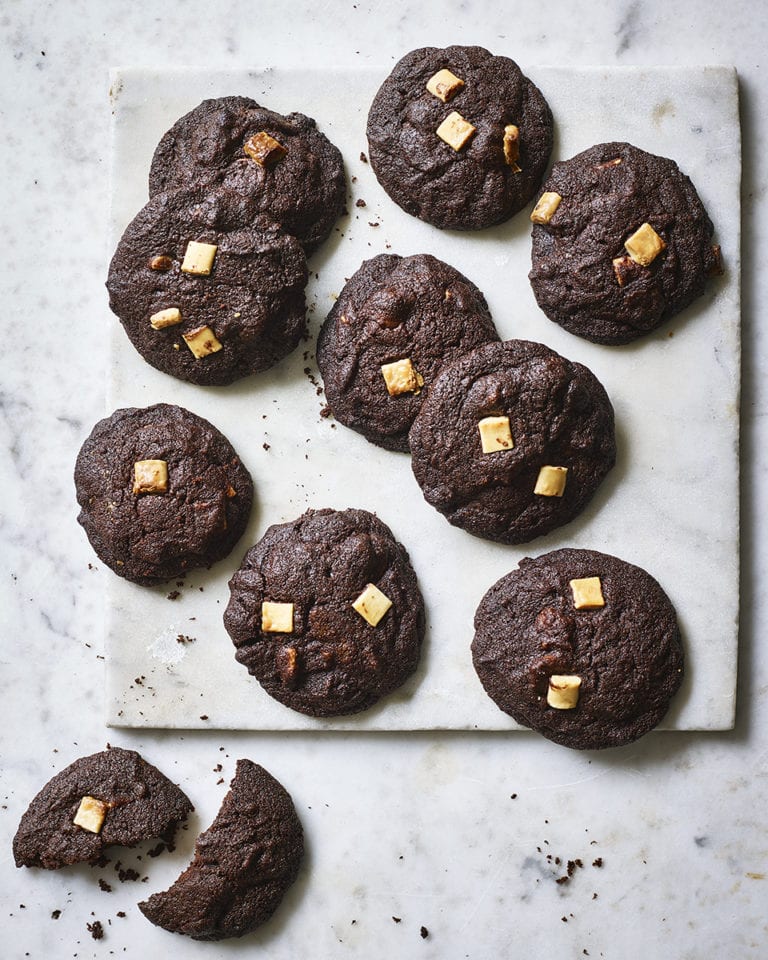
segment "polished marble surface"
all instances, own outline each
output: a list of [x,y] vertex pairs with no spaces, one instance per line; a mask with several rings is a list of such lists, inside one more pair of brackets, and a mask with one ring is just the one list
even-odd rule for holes
[[[635,958],[764,957],[767,951],[768,847],[763,819],[768,795],[768,655],[763,640],[766,606],[766,530],[760,481],[766,470],[766,342],[758,309],[768,296],[765,274],[765,124],[767,82],[762,75],[767,28],[743,7],[685,0],[619,2],[607,8],[581,0],[515,4],[514,15],[491,2],[358,3],[102,3],[92,0],[52,6],[12,0],[0,7],[3,259],[0,277],[5,360],[0,398],[2,441],[0,667],[0,927],[3,957],[224,957],[260,953],[273,958],[492,958],[518,955]],[[742,622],[736,724],[733,732],[661,732],[620,750],[576,755],[527,733],[310,734],[107,730],[104,724],[102,620],[105,578],[75,520],[71,470],[76,450],[103,408],[109,313],[102,284],[108,260],[109,68],[116,66],[294,67],[298,58],[323,66],[387,67],[409,48],[458,42],[478,42],[528,65],[733,65],[739,70],[743,144]],[[291,790],[307,832],[308,854],[300,879],[272,921],[245,941],[218,945],[191,943],[151,927],[136,909],[137,900],[167,885],[186,864],[196,832],[211,822],[240,755],[264,764]],[[53,873],[15,869],[9,843],[24,808],[49,776],[77,756],[100,749],[107,741],[140,750],[185,789],[198,808],[175,853],[149,859],[146,850],[120,855],[122,867],[136,865],[142,879],[121,883],[114,864]],[[86,927],[100,920],[105,936],[96,942]]]

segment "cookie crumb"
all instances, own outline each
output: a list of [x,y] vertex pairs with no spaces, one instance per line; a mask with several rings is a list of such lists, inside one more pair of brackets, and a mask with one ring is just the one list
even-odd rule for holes
[[177,588],[168,593],[166,598],[169,600],[176,600],[181,594]]
[[112,887],[107,881],[99,877],[98,884],[101,890],[108,893],[112,892]]
[[51,919],[57,920],[61,916],[61,912],[63,912],[59,909],[54,909],[51,914]]
[[426,939],[429,935],[429,931],[426,927],[422,925],[420,928],[420,935],[422,939]]
[[399,924],[403,918],[392,916],[392,919],[394,922]]
[[368,162],[367,156],[366,156],[364,152],[360,152],[360,161],[363,163],[367,164]]
[[87,923],[86,926],[91,935],[94,940],[101,940],[104,936],[104,931],[102,923],[98,920],[96,920],[92,923]]

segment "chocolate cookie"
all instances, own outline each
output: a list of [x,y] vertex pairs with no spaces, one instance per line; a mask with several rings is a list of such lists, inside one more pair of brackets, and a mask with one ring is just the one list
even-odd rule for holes
[[613,409],[602,385],[586,367],[563,358],[542,344],[518,340],[484,345],[445,367],[427,393],[409,436],[413,471],[426,499],[454,524],[477,536],[505,543],[525,543],[573,519],[586,505],[616,460]]
[[211,423],[183,408],[163,403],[145,408],[125,408],[98,422],[78,453],[74,475],[77,499],[81,509],[78,519],[100,559],[119,575],[140,584],[155,584],[183,575],[195,567],[207,567],[226,556],[245,530],[251,511],[253,488],[251,478],[229,442]]
[[346,181],[342,157],[339,151],[317,128],[314,120],[300,113],[283,116],[263,107],[247,97],[232,96],[204,101],[176,122],[160,141],[153,156],[149,177],[149,196],[170,190],[214,182],[221,182],[226,190],[248,198],[250,208],[274,221],[286,232],[299,238],[308,254],[325,240],[343,210],[346,196]]
[[598,749],[633,742],[660,722],[683,679],[684,656],[674,607],[658,583],[646,571],[615,557],[589,550],[561,549],[533,559],[523,559],[516,570],[501,578],[484,596],[475,615],[475,635],[472,648],[474,666],[487,693],[505,713],[553,741],[576,749]]
[[194,860],[168,890],[154,894],[138,906],[151,922],[171,932],[184,934],[198,940],[211,941],[244,936],[269,919],[296,878],[303,855],[303,831],[290,795],[265,769],[249,760],[238,760],[235,777],[212,825],[197,838]]
[[428,254],[412,256],[380,255],[365,262],[344,287],[321,329],[317,346],[317,359],[330,409],[338,421],[363,434],[370,441],[390,450],[408,451],[408,431],[421,404],[423,387],[429,386],[444,363],[487,341],[499,340],[483,295],[473,283],[452,267]]
[[230,581],[231,598],[224,615],[224,623],[237,649],[236,657],[272,697],[298,712],[319,717],[355,713],[366,709],[401,685],[417,666],[425,628],[424,603],[405,548],[395,540],[388,527],[366,510],[310,510],[293,522],[271,526],[260,541],[246,555],[239,570]]
[[569,160],[555,164],[531,217],[534,223],[530,279],[538,304],[548,317],[571,332],[598,344],[626,344],[654,329],[688,305],[703,292],[708,277],[721,271],[719,247],[712,245],[713,226],[690,179],[681,172],[674,161],[645,152],[627,143],[605,143],[592,147]]
[[268,222],[242,227],[242,209],[249,202],[221,186],[163,193],[151,200],[128,226],[111,261],[107,282],[110,304],[136,349],[153,367],[180,379],[203,385],[223,385],[273,366],[296,347],[306,328],[304,289],[308,278],[304,253],[298,241]]
[[513,61],[476,46],[452,46],[445,49],[431,48],[416,49],[402,58],[376,94],[368,116],[367,133],[371,166],[384,190],[406,212],[440,228],[475,230],[502,222],[523,208],[538,190],[552,149],[553,129],[551,112],[542,94]]
[[182,791],[136,752],[115,747],[77,760],[53,777],[36,796],[23,816],[13,842],[13,851],[16,865],[54,869],[80,862],[96,863],[109,845],[133,846],[144,839],[161,838],[170,846],[178,826],[194,808]]

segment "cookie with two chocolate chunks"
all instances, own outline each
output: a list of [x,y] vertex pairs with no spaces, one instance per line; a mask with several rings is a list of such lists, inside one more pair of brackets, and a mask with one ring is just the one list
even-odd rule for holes
[[194,808],[182,791],[135,751],[115,747],[76,760],[50,780],[36,796],[23,816],[13,841],[13,851],[16,865],[54,869],[80,862],[96,863],[110,845],[133,846],[144,839],[161,838],[170,844],[177,828]]
[[290,796],[283,786],[262,767],[249,760],[238,760],[235,777],[214,821],[196,840],[194,860],[167,891],[154,894],[139,904],[140,910],[151,922],[171,932],[183,934],[198,940],[211,941],[244,936],[269,919],[296,878],[304,852],[302,827]]
[[527,558],[490,588],[477,608],[472,648],[473,662],[484,689],[503,712],[555,742],[575,749],[598,749],[633,742],[662,720],[683,679],[684,655],[675,610],[659,583],[648,572],[616,557],[590,550],[560,549],[533,559]]
[[260,105],[248,97],[230,96],[204,101],[177,121],[160,140],[153,157],[149,177],[150,197],[170,190],[219,182],[227,193],[248,199],[240,213],[252,216],[263,215],[300,241],[308,254],[326,239],[343,210],[346,196],[346,179],[341,152],[318,130],[314,120],[300,113],[281,115]]
[[140,211],[126,229],[111,261],[107,282],[110,305],[137,351],[154,367],[179,379],[202,385],[223,385],[273,366],[295,349],[306,329],[305,288],[308,276],[304,252],[295,237],[282,233],[275,224],[261,219],[245,227],[243,210],[249,199],[220,187],[209,186],[158,194]]
[[385,192],[406,212],[442,229],[475,230],[504,221],[523,208],[539,188],[553,145],[553,124],[550,109],[542,94],[513,61],[476,46],[453,46],[443,49],[429,47],[414,50],[401,59],[376,94],[368,115],[367,130],[370,163]]
[[317,346],[317,362],[323,378],[326,397],[335,418],[381,447],[408,452],[408,432],[422,401],[422,390],[431,384],[443,364],[481,344],[498,339],[484,296],[474,284],[454,268],[427,253],[406,257],[383,254],[365,262],[345,285],[321,329]]
[[273,525],[248,553],[230,583],[231,598],[224,615],[224,623],[237,649],[236,657],[274,698],[297,712],[319,717],[350,714],[365,710],[400,686],[416,669],[425,629],[424,602],[407,553],[386,525],[366,510],[310,510],[293,522]]
[[595,145],[572,158],[555,164],[543,188],[542,198],[532,214],[532,267],[529,276],[538,304],[548,317],[570,332],[600,344],[624,344],[646,334],[683,309],[703,293],[708,277],[721,271],[719,247],[712,245],[713,225],[693,185],[673,160],[657,156],[620,141]]
[[412,469],[426,500],[454,524],[477,536],[504,543],[525,543],[572,520],[588,503],[616,460],[613,408],[602,385],[588,368],[564,358],[542,344],[518,340],[483,345],[443,368],[425,397],[409,434]]
[[74,475],[77,499],[81,509],[78,519],[98,557],[118,575],[140,584],[158,583],[182,576],[195,567],[207,567],[226,556],[242,535],[249,519],[253,497],[252,479],[228,440],[208,421],[183,408],[165,403],[143,408],[122,408],[97,423],[78,454]]

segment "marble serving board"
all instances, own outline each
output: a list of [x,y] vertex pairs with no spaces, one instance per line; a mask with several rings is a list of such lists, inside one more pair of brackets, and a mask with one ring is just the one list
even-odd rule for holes
[[[177,584],[148,589],[109,576],[106,633],[107,718],[109,725],[132,727],[349,730],[520,729],[486,697],[471,665],[473,610],[489,586],[525,557],[568,545],[610,552],[646,568],[661,582],[677,608],[687,654],[687,678],[662,728],[711,730],[730,728],[734,718],[738,620],[740,290],[739,286],[740,142],[736,72],[730,68],[541,68],[525,67],[547,97],[556,119],[554,159],[565,158],[601,140],[627,140],[651,152],[673,157],[693,180],[716,226],[716,240],[722,247],[725,272],[691,308],[642,341],[620,348],[592,345],[565,332],[540,313],[528,283],[530,228],[527,211],[500,227],[474,234],[439,231],[406,215],[385,196],[364,156],[366,109],[388,69],[324,71],[258,69],[238,72],[117,70],[112,75],[113,152],[110,254],[126,224],[147,200],[146,178],[155,144],[172,122],[207,96],[246,95],[282,113],[297,110],[311,115],[344,155],[350,185],[349,212],[310,263],[309,305],[310,339],[275,369],[226,388],[202,388],[176,381],[143,363],[106,307],[102,318],[111,338],[107,408],[175,402],[211,420],[229,437],[254,477],[256,505],[246,535],[228,559]],[[538,340],[591,368],[606,386],[616,410],[618,463],[586,511],[575,522],[522,548],[486,543],[452,527],[424,502],[405,455],[382,451],[321,413],[325,404],[313,355],[316,333],[340,289],[363,260],[382,252],[434,254],[459,268],[484,291],[501,337]],[[272,700],[238,663],[222,622],[230,577],[247,549],[271,524],[292,519],[308,508],[350,506],[374,510],[408,548],[425,596],[429,623],[420,668],[401,690],[361,716],[324,720],[303,717]]]

